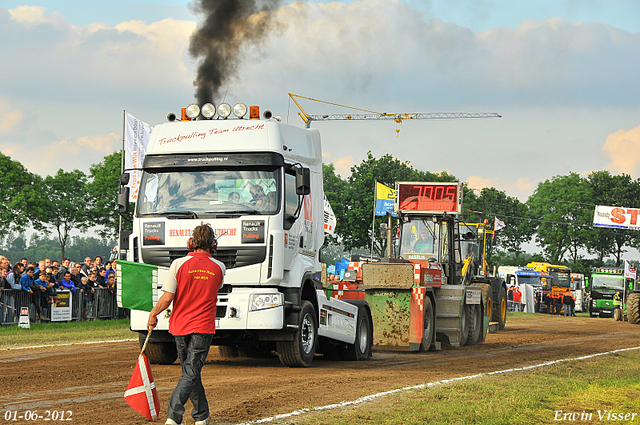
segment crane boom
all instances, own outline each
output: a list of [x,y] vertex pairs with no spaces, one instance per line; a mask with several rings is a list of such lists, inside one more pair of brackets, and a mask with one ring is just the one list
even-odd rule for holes
[[[414,119],[437,119],[441,120],[448,119],[468,119],[491,118],[501,118],[501,115],[497,113],[480,113],[458,112],[426,113],[391,113],[377,112],[316,99],[304,96],[288,93],[290,97],[300,110],[299,115],[305,123],[306,127],[310,127],[312,121],[343,120],[393,120],[400,126],[403,120]],[[362,111],[364,113],[348,114],[333,114],[311,115],[306,112],[295,98],[304,99],[341,107]],[[399,132],[398,128],[395,132]]]

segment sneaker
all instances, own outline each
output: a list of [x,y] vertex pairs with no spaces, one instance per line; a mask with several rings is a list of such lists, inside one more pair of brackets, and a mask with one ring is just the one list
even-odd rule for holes
[[197,421],[196,420],[195,425],[209,425],[209,421],[208,418],[202,421]]
[[170,418],[169,417],[165,423],[165,425],[184,425],[183,423],[179,424],[172,419]]

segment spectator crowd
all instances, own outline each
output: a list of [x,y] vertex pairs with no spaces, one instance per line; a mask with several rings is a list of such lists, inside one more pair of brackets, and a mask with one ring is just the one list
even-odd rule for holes
[[[36,320],[47,321],[50,317],[50,305],[55,302],[59,291],[68,290],[81,297],[82,320],[87,320],[87,310],[91,308],[94,302],[97,289],[105,289],[115,296],[117,276],[115,259],[104,263],[102,257],[97,256],[93,259],[86,257],[83,264],[77,262],[73,263],[69,258],[64,258],[61,265],[57,260],[52,261],[48,258],[36,262],[23,258],[14,264],[5,255],[0,255],[0,291],[7,290],[21,291],[27,294],[36,311]],[[16,302],[14,297],[3,297],[2,306],[4,311],[18,309],[20,305],[9,305]]]

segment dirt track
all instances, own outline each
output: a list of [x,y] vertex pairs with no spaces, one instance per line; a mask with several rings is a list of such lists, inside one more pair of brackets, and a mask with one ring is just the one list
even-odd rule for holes
[[[483,345],[425,353],[412,353],[376,350],[372,359],[364,362],[330,362],[317,358],[309,369],[291,369],[281,366],[278,359],[222,359],[213,346],[203,370],[203,380],[210,403],[212,418],[221,423],[234,423],[263,418],[304,408],[352,400],[372,393],[449,378],[601,352],[640,345],[640,326],[606,319],[579,317],[570,318],[536,315],[534,319],[508,321],[505,331],[489,334]],[[4,384],[0,394],[0,421],[4,420],[5,410],[18,411],[18,415],[28,411],[72,411],[72,422],[78,424],[147,424],[147,420],[130,409],[122,398],[140,350],[137,341],[113,343],[0,351],[0,375]],[[161,424],[166,418],[166,407],[172,390],[181,374],[177,363],[169,366],[153,365],[153,371],[161,403]],[[192,423],[188,407],[185,424]],[[28,422],[45,423],[41,420]]]

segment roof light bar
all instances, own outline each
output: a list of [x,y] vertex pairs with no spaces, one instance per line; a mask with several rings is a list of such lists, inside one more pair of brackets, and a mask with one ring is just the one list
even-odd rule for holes
[[216,110],[215,106],[211,103],[206,103],[202,106],[202,110],[201,113],[204,118],[209,119],[213,118],[216,114]]
[[190,104],[186,109],[186,114],[192,121],[200,115],[200,107],[196,104]]
[[234,105],[233,110],[234,115],[238,118],[242,119],[247,113],[247,106],[243,103],[238,103]]
[[225,119],[229,117],[231,113],[231,106],[226,103],[222,103],[218,105],[217,109],[219,117]]

